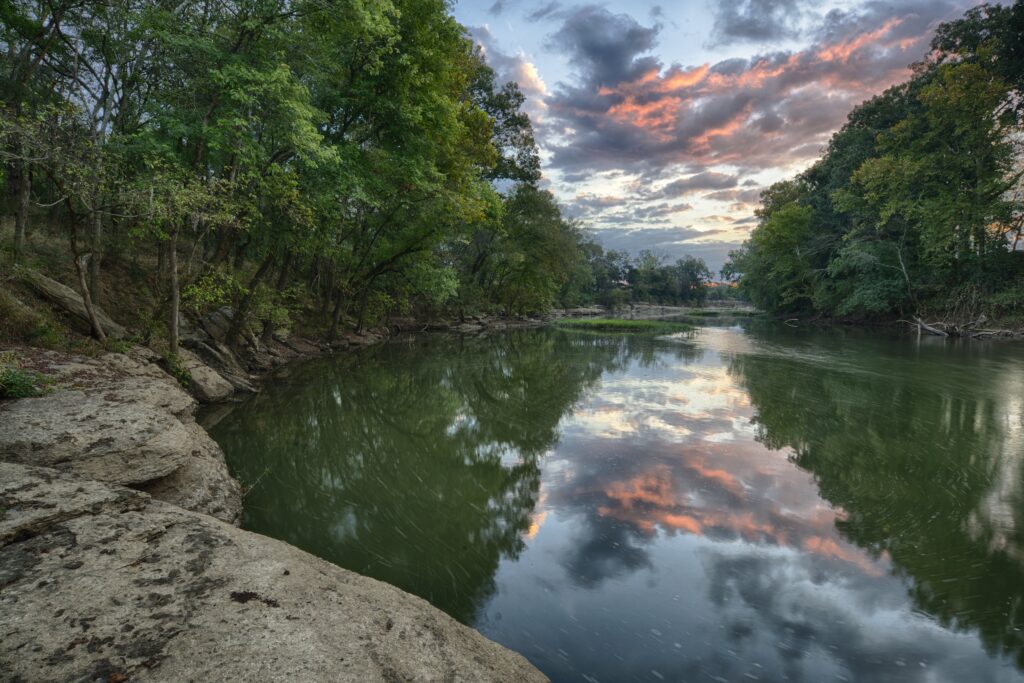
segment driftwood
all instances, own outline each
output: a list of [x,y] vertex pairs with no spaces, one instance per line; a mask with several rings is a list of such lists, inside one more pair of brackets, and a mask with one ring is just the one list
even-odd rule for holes
[[938,327],[941,323],[930,324],[926,323],[918,317],[914,316],[914,320],[918,327],[919,331],[923,330],[933,335],[944,337],[948,337],[951,335],[947,331]]
[[912,321],[900,321],[917,326],[919,334],[923,331],[933,335],[948,338],[966,338],[981,339],[993,337],[1012,337],[1017,335],[1011,330],[984,328],[979,326],[987,322],[986,316],[982,315],[976,320],[960,325],[942,322],[925,323],[920,317],[915,316]]

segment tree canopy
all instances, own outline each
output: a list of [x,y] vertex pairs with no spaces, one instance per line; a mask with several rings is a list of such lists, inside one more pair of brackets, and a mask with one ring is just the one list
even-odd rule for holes
[[1024,80],[1024,1],[1008,7],[983,5],[968,11],[962,19],[939,26],[927,59],[914,66],[913,78],[860,105],[849,115],[846,125],[833,136],[822,158],[794,179],[776,184],[763,193],[758,225],[742,248],[732,253],[725,273],[738,276],[741,291],[760,307],[781,312],[867,317],[932,313],[959,319],[1016,315],[1024,309],[1024,208],[1024,139],[1022,135]]

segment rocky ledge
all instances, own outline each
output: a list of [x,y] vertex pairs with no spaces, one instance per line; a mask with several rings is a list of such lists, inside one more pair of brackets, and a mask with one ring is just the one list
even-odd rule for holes
[[55,382],[55,390],[45,396],[0,404],[0,461],[50,468],[89,480],[132,486],[168,503],[232,523],[240,521],[242,505],[240,486],[229,474],[220,448],[192,418],[198,403],[155,362],[159,359],[149,351],[137,346],[128,355],[112,353],[93,358],[29,349],[18,352],[22,365],[45,375]]
[[[339,568],[284,543],[238,529],[242,498],[237,482],[229,476],[221,450],[193,420],[195,401],[140,348],[129,353],[90,358],[21,349],[21,364],[56,378],[57,389],[45,396],[0,404],[0,672],[11,681],[282,680],[322,681],[546,681],[524,658],[491,642],[425,602],[398,589]],[[215,378],[207,378],[210,392],[219,393]]]

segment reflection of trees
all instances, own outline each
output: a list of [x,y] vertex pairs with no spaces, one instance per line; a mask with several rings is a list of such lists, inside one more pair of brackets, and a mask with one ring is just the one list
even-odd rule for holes
[[538,458],[557,442],[559,421],[602,372],[630,358],[632,340],[526,331],[490,339],[431,338],[408,345],[390,344],[347,357],[297,368],[289,378],[240,407],[213,429],[238,477],[246,484],[258,482],[246,500],[248,527],[286,540],[338,564],[392,583],[427,598],[464,622],[493,590],[493,576],[501,556],[517,556],[540,488]]
[[[836,525],[845,536],[873,554],[889,553],[897,570],[911,579],[911,596],[918,608],[935,616],[945,627],[978,631],[988,651],[1013,655],[1024,667],[1024,570],[1020,553],[1023,504],[1021,497],[1020,439],[1007,432],[1014,417],[1006,406],[1012,397],[994,387],[982,364],[965,354],[956,358],[960,367],[939,356],[926,353],[917,358],[836,355],[832,358],[792,360],[775,355],[739,355],[730,369],[745,383],[757,412],[761,440],[771,448],[793,448],[795,463],[814,474],[822,496],[848,514]],[[994,489],[1015,491],[1017,516],[1013,526],[1000,528],[985,515],[986,500]],[[997,376],[1002,380],[1020,369],[1010,366]]]

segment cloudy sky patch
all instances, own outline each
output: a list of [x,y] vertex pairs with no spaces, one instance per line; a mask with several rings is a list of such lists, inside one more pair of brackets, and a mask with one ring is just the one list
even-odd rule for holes
[[[704,255],[713,269],[719,269],[729,249],[741,243],[754,223],[752,217],[762,187],[806,168],[818,155],[855,105],[910,76],[908,66],[924,57],[937,23],[957,17],[974,2],[959,0],[915,0],[838,2],[825,0],[730,0],[665,4],[614,0],[597,4],[550,0],[501,0],[488,4],[460,0],[455,9],[503,80],[515,80],[523,88],[541,147],[545,178],[570,215],[584,222],[605,246],[636,252],[652,242],[646,228],[655,227],[672,254]],[[718,247],[707,249],[712,237]]]

